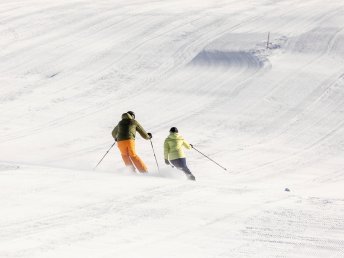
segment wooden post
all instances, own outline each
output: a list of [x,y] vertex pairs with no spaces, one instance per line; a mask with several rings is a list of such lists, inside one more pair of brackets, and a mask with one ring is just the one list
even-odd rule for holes
[[270,37],[270,32],[268,32],[267,44],[266,48],[269,49],[269,47],[270,41],[269,43]]

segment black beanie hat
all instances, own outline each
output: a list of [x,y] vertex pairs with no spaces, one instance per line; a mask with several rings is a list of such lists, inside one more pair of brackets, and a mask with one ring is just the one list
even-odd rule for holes
[[172,127],[170,130],[171,133],[178,133],[178,129],[176,127]]

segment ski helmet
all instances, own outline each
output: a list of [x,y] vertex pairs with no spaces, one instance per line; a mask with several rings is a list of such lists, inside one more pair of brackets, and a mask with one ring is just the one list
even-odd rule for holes
[[170,130],[171,133],[178,133],[178,129],[176,127],[172,127]]
[[132,111],[128,111],[127,113],[131,115],[133,118],[134,120],[135,118],[135,113]]

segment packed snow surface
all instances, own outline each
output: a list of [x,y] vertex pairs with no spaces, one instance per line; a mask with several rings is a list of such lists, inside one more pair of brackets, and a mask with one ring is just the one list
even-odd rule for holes
[[[79,0],[44,1],[40,0],[0,1],[0,257],[51,257],[186,258],[271,257],[344,257],[344,2],[340,0],[265,0],[219,1]],[[136,141],[137,152],[149,167],[149,174],[132,174],[125,169],[117,147],[112,148],[97,169],[92,170],[113,143],[111,132],[123,113],[129,110],[135,111],[137,119],[147,131],[153,134],[152,141],[160,168],[158,172],[150,142],[138,137]],[[171,126],[176,126],[185,139],[228,170],[224,170],[194,150],[187,152],[188,165],[196,177],[197,182],[187,181],[183,173],[163,164],[163,142]]]

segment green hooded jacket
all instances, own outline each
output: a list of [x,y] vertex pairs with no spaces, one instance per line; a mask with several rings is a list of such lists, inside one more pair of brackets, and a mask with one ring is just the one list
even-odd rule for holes
[[184,153],[183,148],[184,147],[188,149],[192,149],[189,143],[183,139],[183,137],[177,133],[170,133],[170,135],[165,139],[164,146],[164,158],[168,160],[174,160],[180,158],[184,158],[186,157]]
[[146,131],[143,128],[130,114],[126,113],[125,113],[123,114],[122,115],[122,119],[114,129],[113,128],[112,134],[113,138],[118,140],[117,141],[131,140],[129,139],[135,140],[136,132],[136,131],[145,139],[149,140],[150,138]]

